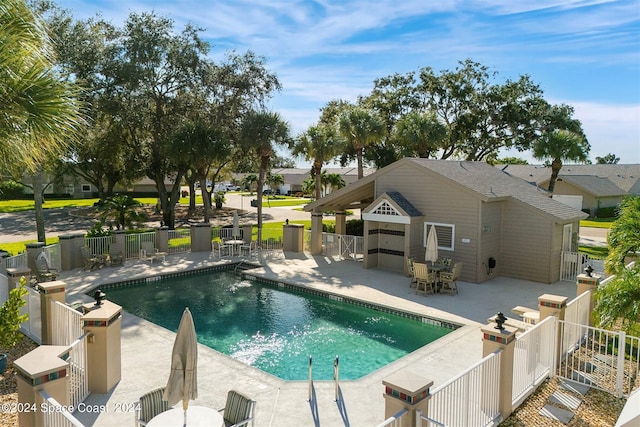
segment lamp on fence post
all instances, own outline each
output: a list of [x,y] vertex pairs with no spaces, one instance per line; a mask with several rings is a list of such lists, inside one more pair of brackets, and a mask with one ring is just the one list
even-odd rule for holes
[[102,303],[102,298],[103,300],[106,296],[106,294],[104,293],[99,289],[94,293],[93,298],[96,300],[95,305],[95,306],[100,307]]
[[502,312],[498,312],[494,320],[496,324],[495,329],[503,330],[504,328],[504,323],[505,323],[507,319]]
[[593,268],[592,267],[589,263],[586,268],[584,270],[587,276],[588,277],[592,277]]

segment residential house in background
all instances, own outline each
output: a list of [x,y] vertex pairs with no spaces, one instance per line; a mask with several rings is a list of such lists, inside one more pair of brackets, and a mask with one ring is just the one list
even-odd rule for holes
[[343,211],[361,207],[364,221],[364,268],[378,268],[406,273],[405,257],[413,257],[417,260],[424,260],[428,229],[433,223],[437,231],[440,255],[464,263],[461,280],[480,284],[497,275],[546,283],[557,282],[560,277],[561,251],[576,250],[580,219],[587,217],[585,213],[552,199],[548,194],[527,182],[483,162],[473,162],[404,158],[316,201],[305,206],[305,210],[311,212]]
[[[563,196],[574,197],[581,201],[581,209],[592,217],[597,216],[598,209],[615,207],[620,203],[623,197],[631,195],[640,195],[640,164],[621,165],[617,164],[596,164],[592,165],[564,165],[560,171],[554,189],[554,196],[558,196],[561,201]],[[547,189],[551,175],[551,168],[543,165],[497,165],[498,168],[512,176],[520,178],[543,189]]]

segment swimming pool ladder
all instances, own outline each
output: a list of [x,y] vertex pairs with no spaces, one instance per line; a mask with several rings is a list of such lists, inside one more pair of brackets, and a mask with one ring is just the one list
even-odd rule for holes
[[[335,401],[339,403],[339,357],[337,354],[334,361],[334,371],[335,393]],[[308,402],[312,401],[313,380],[312,373],[312,357],[310,354],[309,358],[308,373]]]

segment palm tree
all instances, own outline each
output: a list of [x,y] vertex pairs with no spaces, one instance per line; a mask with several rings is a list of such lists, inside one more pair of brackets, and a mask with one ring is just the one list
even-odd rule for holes
[[146,215],[142,210],[142,204],[128,195],[117,195],[106,199],[103,206],[102,221],[104,221],[109,218],[114,218],[116,223],[117,229],[123,229],[127,227],[131,228],[135,223],[144,221],[146,219]]
[[627,256],[635,256],[640,249],[640,196],[631,196],[625,198],[620,205],[618,209],[618,217],[614,222],[608,234],[607,238],[609,249],[609,254],[606,260],[606,267],[608,272],[617,273],[625,268],[625,260]]
[[58,158],[75,135],[82,122],[75,86],[60,76],[54,66],[53,46],[43,22],[27,5],[24,0],[5,0],[0,3],[0,76],[0,169],[20,169],[30,171],[34,178],[34,196],[37,233],[39,242],[46,242],[42,203],[42,164]]
[[411,111],[400,118],[396,123],[394,129],[394,138],[401,151],[402,156],[412,157],[415,156],[422,158],[428,158],[436,154],[443,146],[443,142],[447,136],[447,127],[440,122],[434,113],[421,113],[417,111]]
[[533,157],[540,160],[551,159],[551,168],[552,172],[548,187],[548,191],[553,192],[554,188],[559,172],[562,168],[563,160],[567,160],[579,162],[587,162],[590,147],[584,135],[568,130],[560,129],[551,131],[545,134],[534,143],[533,148]]
[[619,326],[628,333],[636,335],[640,332],[640,264],[636,263],[628,268],[625,264],[627,256],[637,256],[637,252],[640,251],[640,196],[630,196],[623,200],[618,210],[618,218],[613,224],[607,238],[609,249],[609,254],[606,260],[606,270],[615,274],[612,280],[598,287],[596,291],[596,303],[594,307],[594,311],[600,326],[608,328]]
[[275,154],[275,149],[274,145],[288,145],[289,141],[289,125],[282,119],[278,113],[265,111],[252,111],[246,114],[242,124],[240,141],[243,148],[248,152],[253,152],[259,160],[259,169],[257,195],[258,237],[258,242],[262,241],[262,195],[265,180],[265,176],[271,159]]
[[312,172],[316,181],[315,186],[315,196],[316,200],[320,198],[320,190],[322,186],[322,168],[325,163],[336,156],[344,143],[344,139],[337,134],[335,127],[324,124],[320,124],[316,126],[311,126],[303,133],[297,137],[292,147],[293,155],[300,156],[304,156],[305,160],[313,162],[312,168]]
[[270,171],[267,175],[266,181],[270,188],[273,190],[274,194],[277,192],[276,188],[278,188],[285,183],[283,175],[279,174],[272,174]]
[[363,178],[363,155],[364,149],[372,143],[378,140],[384,136],[384,123],[377,114],[367,109],[357,106],[355,106],[342,113],[339,119],[339,131],[345,139],[348,144],[352,147],[356,154],[358,171],[358,179]]
[[[325,185],[331,187],[331,190],[334,191],[338,189],[343,188],[346,184],[341,174],[335,173],[328,173],[323,176],[323,180]],[[326,193],[326,187],[325,188],[325,195]]]
[[250,173],[245,176],[242,181],[242,186],[247,188],[250,192],[252,195],[253,191],[253,187],[255,183],[257,183],[258,178],[256,174]]
[[596,300],[594,308],[595,316],[600,327],[611,329],[619,327],[631,335],[636,335],[640,334],[640,265],[636,264],[632,267],[619,270],[613,279],[602,285],[598,286],[596,293]]
[[[52,158],[57,158],[72,138],[81,124],[82,120],[75,86],[60,76],[55,69],[53,46],[43,22],[27,5],[24,0],[5,0],[0,3],[0,85],[0,166],[19,164],[34,172],[40,168],[40,164]],[[39,193],[37,188],[34,193]]]

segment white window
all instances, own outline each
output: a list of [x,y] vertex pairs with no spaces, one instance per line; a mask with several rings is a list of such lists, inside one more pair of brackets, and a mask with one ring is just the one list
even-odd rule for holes
[[426,244],[428,233],[432,225],[435,226],[437,237],[439,250],[447,250],[454,251],[455,233],[455,225],[451,224],[425,222],[424,225],[423,242],[423,246],[426,247]]
[[82,190],[80,191],[85,192],[91,192],[91,185],[89,184],[82,184]]

